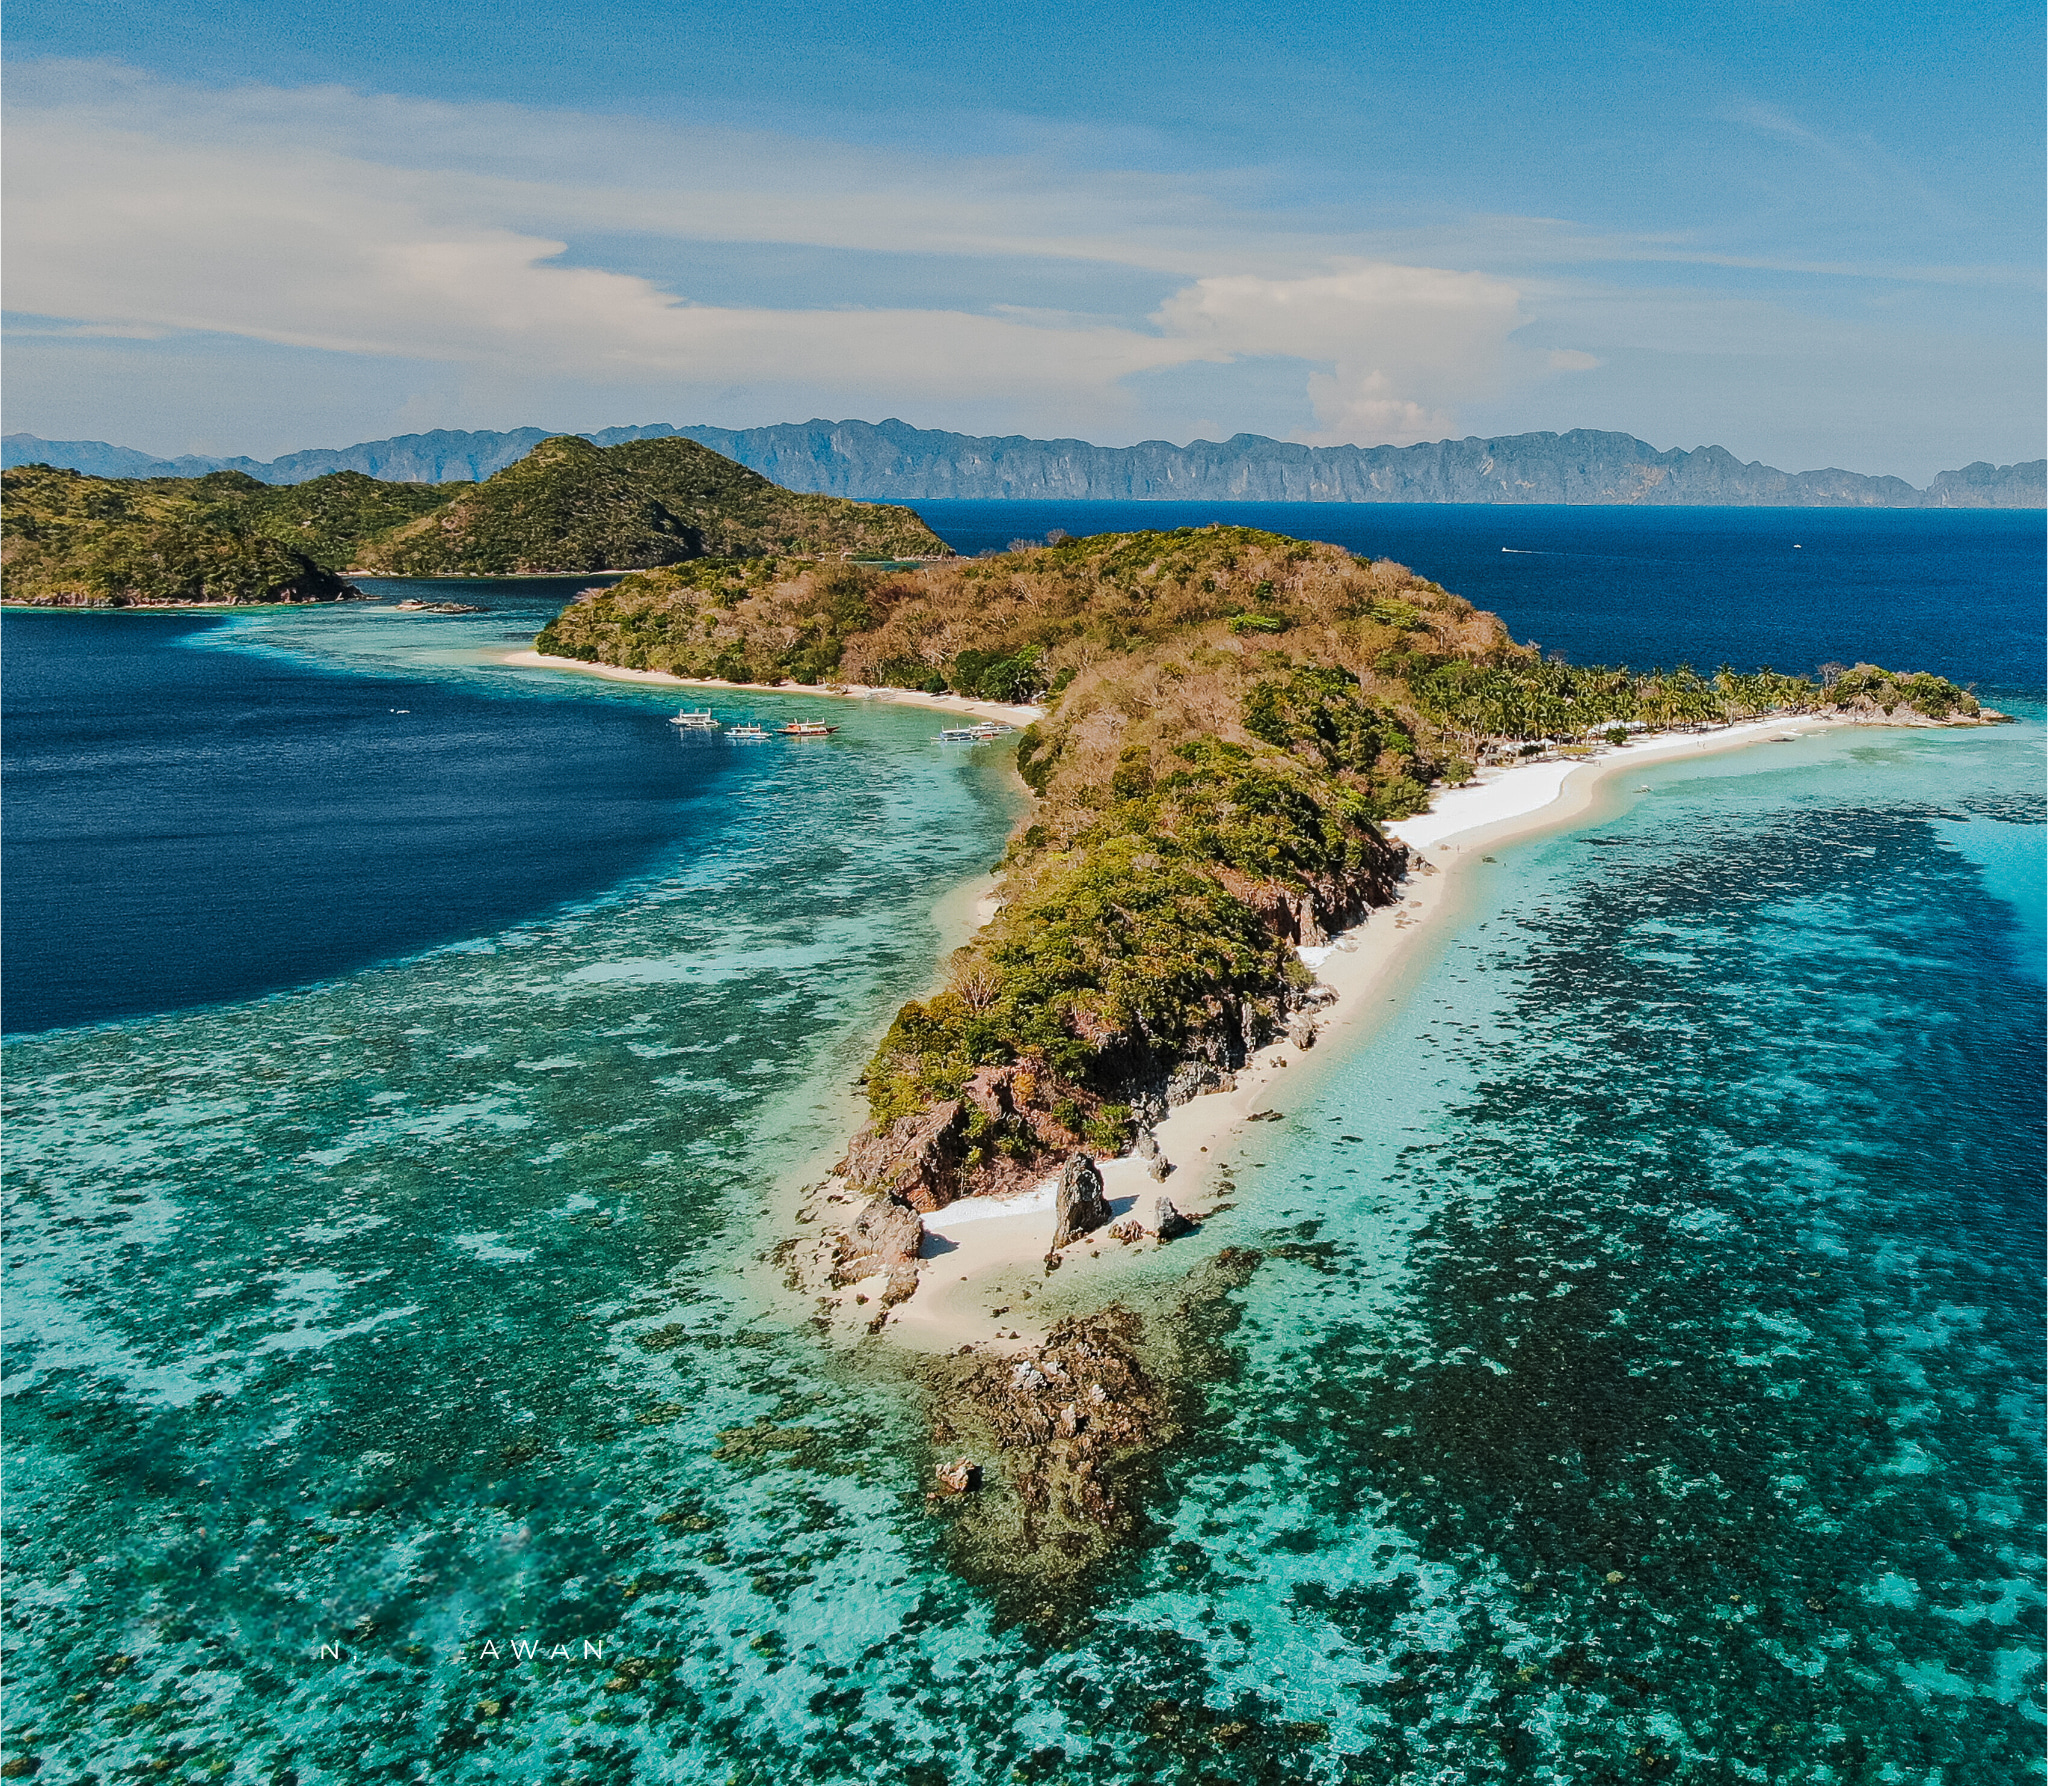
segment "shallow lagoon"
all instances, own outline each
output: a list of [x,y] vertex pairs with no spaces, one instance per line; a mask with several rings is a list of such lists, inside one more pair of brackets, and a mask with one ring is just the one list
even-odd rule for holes
[[[1218,1280],[1189,1316],[1216,1370],[1154,1496],[1155,1542],[1051,1625],[1021,1625],[952,1572],[923,1501],[915,1410],[882,1371],[826,1360],[750,1259],[764,1200],[829,1153],[876,1025],[932,971],[935,894],[991,861],[1012,813],[994,764],[929,748],[929,715],[852,707],[847,740],[730,766],[615,880],[500,924],[258,997],[11,1042],[9,1269],[13,1727],[50,1776],[323,1780],[2016,1779],[2036,1766],[2040,1181],[2040,730],[1832,737],[1644,774],[1624,810],[1478,869],[1496,880],[1374,1042],[1322,1067],[1234,1159],[1238,1203],[1187,1257],[1235,1244],[1262,1262]],[[662,696],[584,679],[512,679],[477,662],[502,616],[433,623],[358,611],[238,617],[203,651],[659,722]]]

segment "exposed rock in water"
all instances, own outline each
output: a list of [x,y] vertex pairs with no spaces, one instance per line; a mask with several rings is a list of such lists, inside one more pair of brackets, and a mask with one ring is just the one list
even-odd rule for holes
[[1156,1201],[1155,1208],[1154,1229],[1161,1240],[1169,1240],[1194,1232],[1197,1225],[1191,1218],[1179,1211],[1169,1199],[1161,1195]]
[[1057,1222],[1052,1248],[1054,1252],[1111,1222],[1111,1212],[1105,1195],[1101,1174],[1093,1158],[1085,1153],[1077,1153],[1070,1158],[1062,1171],[1057,1192]]
[[936,1473],[941,1492],[951,1495],[965,1494],[981,1487],[982,1474],[980,1466],[971,1460],[963,1457],[939,1468]]
[[1207,1387],[1238,1369],[1222,1342],[1242,1313],[1237,1295],[1261,1262],[1261,1252],[1225,1247],[1188,1276],[1176,1305],[1145,1322],[1122,1305],[1056,1323],[1042,1344],[997,1356],[975,1349],[926,1363],[919,1371],[928,1388],[934,1468],[965,1456],[981,1462],[984,1486],[976,1495],[931,1495],[926,1506],[947,1520],[943,1541],[961,1577],[990,1589],[1000,1616],[1025,1618],[1053,1641],[1064,1641],[1089,1615],[1093,1584],[1133,1548],[1168,1535],[1147,1513],[1162,1490],[1165,1455],[1193,1412],[1206,1406]]
[[1170,1433],[1167,1397],[1139,1361],[1140,1322],[1133,1312],[1117,1307],[1056,1325],[1042,1346],[1021,1357],[975,1359],[935,1410],[935,1439],[955,1449],[962,1437],[991,1459],[991,1492],[976,1498],[972,1543],[985,1564],[1004,1574],[1068,1574],[1088,1565],[1112,1544],[1135,1537],[1140,1510],[1116,1469],[1119,1457],[1140,1447],[1152,1448]]
[[916,1290],[917,1260],[924,1238],[923,1224],[918,1212],[896,1198],[872,1197],[834,1239],[829,1281],[837,1288],[880,1274],[887,1279],[881,1299],[884,1308],[901,1302]]

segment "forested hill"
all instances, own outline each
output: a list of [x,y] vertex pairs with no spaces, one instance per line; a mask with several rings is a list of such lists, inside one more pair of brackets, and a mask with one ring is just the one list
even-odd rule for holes
[[[741,430],[662,424],[607,429],[582,436],[601,447],[681,436],[705,445],[793,491],[872,500],[975,499],[1120,499],[1681,505],[2041,508],[2048,505],[2048,460],[2001,466],[1981,462],[1939,474],[1924,491],[1898,479],[1833,469],[1791,473],[1739,459],[1721,447],[1660,451],[1626,433],[1586,430],[1379,447],[1310,447],[1242,433],[1225,442],[1101,447],[1083,441],[971,436],[886,422],[815,420]],[[529,427],[507,432],[438,431],[288,455],[270,462],[189,457],[168,461],[105,443],[8,435],[3,444],[6,465],[45,462],[105,477],[195,476],[227,468],[269,483],[293,484],[342,470],[409,482],[478,481],[517,462],[549,435]]]
[[855,1185],[931,1209],[964,1192],[1028,1182],[1080,1145],[1121,1152],[1143,1099],[1175,1101],[1240,1066],[1246,1052],[1286,1026],[1308,978],[1292,945],[1319,942],[1388,899],[1403,862],[1378,825],[1426,806],[1432,783],[1465,781],[1479,762],[1625,740],[1633,728],[1815,711],[1900,723],[1978,722],[1975,698],[1937,677],[1860,665],[1814,680],[1771,673],[1644,672],[1553,663],[1511,638],[1500,620],[1398,565],[1243,527],[1214,527],[1064,540],[993,557],[894,567],[706,559],[636,574],[569,605],[535,641],[543,654],[745,682],[856,682],[1047,706],[1018,742],[1017,766],[1036,797],[1001,866],[1003,909],[950,961],[946,989],[903,1009],[865,1075],[873,1123],[851,1157]]
[[819,557],[883,560],[947,552],[911,510],[785,490],[693,441],[674,438],[599,448],[578,436],[545,440],[521,460],[480,483],[393,482],[343,469],[289,486],[268,485],[233,469],[194,478],[101,478],[41,463],[4,472],[5,524],[0,546],[7,600],[37,605],[90,606],[221,604],[333,600],[354,592],[344,576],[357,570],[437,578],[658,567],[717,553],[722,562]]

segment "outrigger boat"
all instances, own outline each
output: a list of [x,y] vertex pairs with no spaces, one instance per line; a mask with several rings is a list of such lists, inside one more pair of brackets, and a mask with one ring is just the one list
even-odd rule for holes
[[766,741],[770,734],[757,723],[748,722],[729,728],[727,735],[733,739],[743,741]]
[[800,720],[790,722],[776,729],[779,735],[789,737],[816,737],[829,735],[837,731],[838,727],[815,721]]
[[714,715],[710,709],[698,710],[683,709],[669,719],[671,724],[688,730],[715,731],[719,729]]
[[1010,734],[1015,729],[997,722],[984,721],[969,727],[944,728],[938,736],[938,741],[950,743],[985,743]]

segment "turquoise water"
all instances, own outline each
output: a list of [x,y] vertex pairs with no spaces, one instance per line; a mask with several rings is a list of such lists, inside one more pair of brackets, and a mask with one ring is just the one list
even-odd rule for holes
[[[990,862],[1015,814],[995,760],[936,752],[928,714],[848,705],[844,736],[749,767],[626,880],[516,923],[264,996],[9,1043],[9,1740],[50,1778],[323,1781],[2011,1781],[2039,1773],[2042,729],[1842,735],[1645,772],[1587,829],[1501,851],[1385,1031],[1307,1079],[1231,1161],[1236,1204],[1174,1261],[1242,1249],[1186,1318],[1212,1364],[1148,1508],[1153,1539],[1049,1626],[1022,1626],[952,1570],[924,1503],[919,1410],[885,1368],[823,1350],[777,1287],[762,1216],[844,1136],[857,1066],[893,1004],[925,983],[943,939],[933,900]],[[473,686],[502,699],[668,705],[648,690],[493,671],[482,619],[440,632],[362,612],[252,617],[204,648]]]

